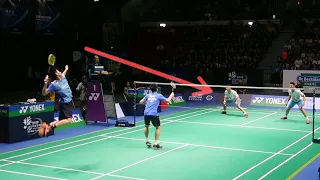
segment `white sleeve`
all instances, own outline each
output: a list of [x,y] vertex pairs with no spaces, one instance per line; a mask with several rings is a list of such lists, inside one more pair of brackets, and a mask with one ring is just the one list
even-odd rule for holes
[[289,88],[288,91],[289,96],[291,96],[292,92]]
[[301,92],[301,90],[298,90],[298,94],[299,92],[300,96],[304,96],[304,94],[305,93]]
[[235,94],[235,98],[238,98],[239,97],[238,93],[234,90],[233,91],[234,96]]

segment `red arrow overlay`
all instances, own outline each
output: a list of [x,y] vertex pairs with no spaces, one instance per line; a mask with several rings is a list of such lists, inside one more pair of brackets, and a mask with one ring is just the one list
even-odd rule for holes
[[195,84],[191,82],[181,79],[176,77],[150,68],[142,65],[137,64],[121,58],[108,54],[104,52],[99,51],[89,47],[84,47],[85,51],[101,56],[120,63],[123,64],[130,66],[134,68],[139,69],[146,72],[162,77],[181,84],[185,84],[196,89],[200,90],[200,91],[192,93],[192,96],[197,96],[201,95],[210,94],[213,92],[212,90],[203,79],[201,76],[198,76],[197,78],[200,83],[206,86],[194,86]]

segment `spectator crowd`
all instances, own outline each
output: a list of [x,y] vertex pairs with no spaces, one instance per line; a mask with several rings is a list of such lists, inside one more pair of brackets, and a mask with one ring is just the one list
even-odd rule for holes
[[282,69],[305,70],[320,70],[320,21],[314,21],[311,23],[306,23],[304,20],[302,23],[303,28],[299,31],[295,33],[285,46],[283,55],[278,57],[278,62],[277,60],[278,66]]

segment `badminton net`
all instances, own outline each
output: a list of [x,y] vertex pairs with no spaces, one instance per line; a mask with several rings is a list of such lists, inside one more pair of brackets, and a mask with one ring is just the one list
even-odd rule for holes
[[[275,113],[275,115],[270,115],[270,117],[260,120],[274,122],[280,121],[282,126],[287,127],[286,123],[299,125],[310,126],[310,131],[317,132],[320,128],[320,123],[315,120],[317,109],[320,111],[320,96],[310,89],[300,89],[306,96],[306,100],[304,108],[307,111],[310,124],[306,124],[306,119],[300,110],[298,105],[294,106],[289,113],[286,120],[280,119],[285,115],[287,107],[291,101],[288,102],[289,94],[289,84],[288,88],[268,87],[240,86],[230,86],[232,90],[236,91],[240,98],[240,104],[249,115],[249,118],[251,113],[256,114],[260,113],[262,114]],[[160,116],[178,112],[191,111],[214,111],[213,116],[218,117],[214,114],[220,114],[224,109],[223,105],[225,89],[229,86],[221,85],[200,85],[196,84],[192,85],[184,84],[176,84],[175,95],[170,104],[163,102],[158,105],[158,111]],[[134,114],[135,119],[144,115],[144,109],[145,105],[139,103],[141,99],[151,92],[150,87],[151,84],[158,84],[158,92],[168,98],[172,90],[172,84],[168,82],[167,83],[157,82],[149,82],[135,81],[134,84],[135,94],[133,95],[135,100],[133,104],[135,113]],[[234,103],[227,103],[226,110],[228,114],[234,113],[238,114],[241,113]],[[212,89],[212,94],[194,95],[193,93],[200,91],[196,88],[208,86]],[[313,133],[314,142],[318,139],[319,133]],[[278,126],[275,122],[273,125]]]

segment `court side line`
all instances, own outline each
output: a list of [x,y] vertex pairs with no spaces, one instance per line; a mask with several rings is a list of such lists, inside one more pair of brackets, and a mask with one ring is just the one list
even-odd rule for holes
[[309,165],[314,162],[314,161],[320,157],[320,153],[319,153],[316,155],[307,162],[304,164],[298,169],[287,178],[286,180],[291,180],[297,175],[304,169]]
[[[188,143],[175,142],[165,141],[159,141],[161,142],[169,144],[184,145],[192,146],[197,147],[210,148],[217,149],[221,149],[235,151],[251,152],[256,153],[273,154],[277,153],[276,152],[272,152],[256,150],[243,149],[239,148],[233,148],[217,146],[203,145]],[[145,139],[135,138],[122,137],[118,136],[117,137],[109,136],[111,138],[123,139],[139,141],[145,141]],[[294,154],[279,153],[280,155],[291,156]]]
[[47,176],[37,175],[35,174],[25,173],[13,171],[5,170],[0,169],[0,172],[5,172],[13,174],[17,174],[29,176],[44,178],[48,179],[63,180],[68,180],[66,179],[58,178]]
[[[92,141],[84,143],[83,143],[76,145],[61,149],[54,151],[53,151],[39,155],[28,158],[21,160],[19,161],[25,161],[36,158],[44,156],[55,153],[69,149],[85,145],[90,144],[95,142],[99,142],[107,139],[111,139],[109,137],[108,138],[104,138],[97,140]],[[186,119],[197,116],[205,114],[212,112],[214,112],[215,111],[211,111],[209,112],[199,113],[195,115],[191,116],[188,116],[180,119]],[[136,129],[138,130],[131,131],[124,133],[116,135],[114,136],[119,136],[132,133],[143,130],[144,129]],[[11,164],[9,163],[10,164],[1,165],[0,167],[6,166]],[[171,123],[173,122],[166,122],[168,123],[163,123],[162,125]],[[7,160],[12,158],[6,158],[3,160]]]
[[[280,153],[284,151],[294,145],[307,137],[313,133],[311,132],[309,133],[296,141],[286,147],[279,151],[275,154],[271,156],[257,164],[253,166],[241,174],[234,178],[232,179],[235,180],[241,177],[257,167],[271,159]],[[319,128],[320,130],[320,127],[315,130],[316,132]]]
[[[67,171],[79,172],[84,173],[99,175],[105,175],[105,173],[94,172],[90,171],[78,170],[79,169],[66,168],[54,166],[45,165],[41,164],[37,164],[24,162],[18,161],[2,160],[0,161],[3,161],[12,163],[28,165],[33,166],[43,167],[46,168],[57,169]],[[137,178],[125,176],[120,176],[123,178],[127,179],[140,180],[145,180],[143,179]],[[111,175],[113,176],[117,177],[118,175]],[[108,176],[112,176],[110,175],[108,175]]]
[[136,165],[149,160],[169,153],[180,149],[185,147],[189,145],[183,145],[181,146],[180,146],[170,150],[164,152],[156,155],[154,156],[149,157],[142,160],[126,166],[115,170],[110,172],[105,175],[103,175],[90,179],[91,180],[95,180],[101,178],[110,174],[112,174],[119,171],[123,170]]
[[[276,128],[272,128],[256,126],[244,126],[236,125],[226,124],[210,123],[200,122],[188,121],[184,121],[183,121],[178,120],[174,122],[177,122],[191,124],[199,124],[203,125],[220,126],[236,127],[243,128],[249,128],[256,129],[273,130],[280,131],[297,132],[302,132],[306,133],[311,132],[313,131],[301,130],[290,129]],[[320,132],[316,132],[314,133],[320,134]],[[166,121],[172,121],[170,120],[163,120]]]
[[[58,142],[65,140],[67,140],[79,137],[85,136],[96,133],[104,131],[109,131],[110,129],[114,129],[118,127],[108,127],[110,128],[100,130],[87,133],[71,137],[61,139],[49,142],[43,143],[36,145],[23,148],[11,151],[0,153],[0,156],[6,154],[15,152],[28,149],[31,148],[32,148],[36,147],[50,144]],[[176,114],[182,113],[186,112],[184,113],[191,111],[200,109],[202,108],[195,108],[193,109],[187,110],[174,113],[161,116],[163,117],[170,116],[174,116]],[[143,123],[142,122],[142,121],[140,121],[135,124]],[[145,125],[141,125],[139,126],[143,126]],[[136,127],[138,127],[137,125]]]
[[[92,139],[97,137],[100,135],[95,135],[97,136],[94,136],[78,140],[65,143],[56,145],[41,149],[18,155],[7,158],[4,159],[10,159],[27,155],[32,154],[34,153],[43,151],[54,148],[66,145],[71,144],[78,142],[80,142]],[[125,128],[120,130],[114,131],[113,131],[107,134],[112,134],[124,131],[132,130],[129,128]],[[174,118],[178,117],[184,116],[197,113],[202,112],[202,110],[194,112],[193,112],[176,116]],[[140,127],[144,127],[144,125],[140,125],[133,128],[134,129]],[[167,118],[165,119],[162,120],[173,119],[173,118],[172,118]]]
[[310,143],[310,144],[306,146],[295,154],[293,155],[289,158],[278,165],[272,169],[264,175],[257,180],[261,180],[270,174],[274,171],[276,170],[284,164],[292,159],[308,148],[314,143]]
[[239,126],[243,126],[251,123],[257,121],[268,117],[278,113],[279,112],[273,112],[275,113],[271,113],[269,114],[256,119],[242,124]]

